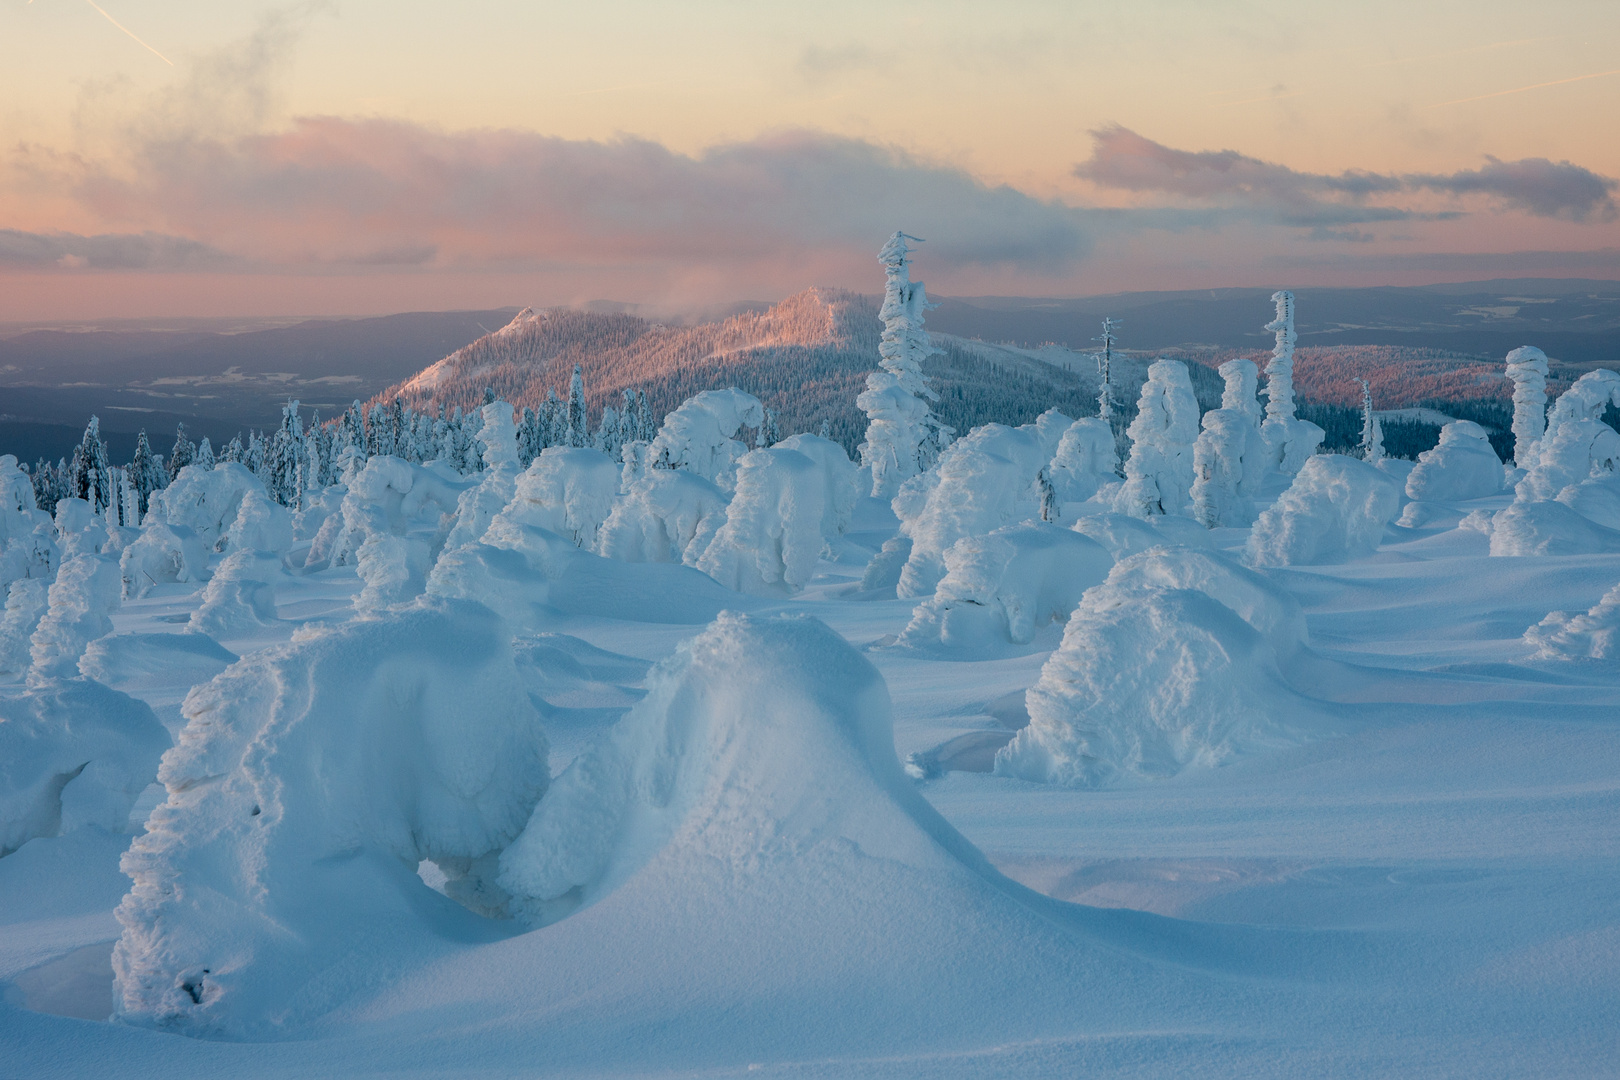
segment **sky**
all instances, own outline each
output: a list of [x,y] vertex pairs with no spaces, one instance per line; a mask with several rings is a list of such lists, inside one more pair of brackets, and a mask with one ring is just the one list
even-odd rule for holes
[[193,315],[345,315],[612,299],[671,307],[778,298],[815,283],[877,290],[876,251],[895,228],[923,238],[915,271],[937,295],[1075,296],[1144,289],[1409,284],[1508,277],[1620,277],[1620,5],[1612,1],[1279,3],[1173,0],[964,3],[553,2],[353,0],[275,6],[178,0],[0,0],[0,322]]

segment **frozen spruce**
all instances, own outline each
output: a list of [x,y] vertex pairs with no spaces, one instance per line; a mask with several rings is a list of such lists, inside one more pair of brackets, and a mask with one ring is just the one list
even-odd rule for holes
[[1272,298],[1276,306],[1276,318],[1264,328],[1275,335],[1274,350],[1266,368],[1267,392],[1266,418],[1262,426],[1262,435],[1268,447],[1271,465],[1285,476],[1295,476],[1320,445],[1326,433],[1319,426],[1297,418],[1292,379],[1296,334],[1294,320],[1294,295],[1287,291],[1277,291]]
[[820,464],[798,451],[783,447],[753,451],[740,460],[734,492],[723,523],[696,566],[730,590],[767,595],[781,595],[801,591],[813,576],[823,544],[822,527],[827,487]]
[[91,554],[80,554],[66,560],[48,590],[46,611],[30,638],[31,665],[28,676],[30,685],[54,679],[68,679],[77,677],[79,661],[90,643],[112,631],[111,613],[119,607],[121,600],[121,581],[118,563],[107,557]]
[[1047,474],[1058,499],[1063,502],[1082,502],[1097,494],[1106,485],[1117,483],[1119,479],[1119,460],[1112,428],[1106,421],[1095,417],[1077,419],[1063,432],[1047,469]]
[[1346,455],[1326,454],[1310,456],[1290,486],[1273,505],[1261,513],[1247,541],[1245,558],[1252,566],[1281,566],[1335,563],[1371,554],[1380,544],[1387,525],[1396,517],[1400,504],[1400,492],[1394,480],[1377,468]]
[[1151,365],[1139,399],[1138,412],[1127,432],[1133,443],[1125,468],[1125,482],[1114,497],[1116,511],[1141,518],[1164,514],[1188,514],[1191,510],[1191,490],[1194,478],[1194,444],[1198,436],[1199,410],[1184,363],[1160,358]]
[[1534,465],[1537,445],[1546,429],[1546,383],[1549,370],[1547,357],[1543,351],[1533,346],[1521,346],[1508,353],[1506,360],[1506,377],[1513,382],[1513,412],[1512,431],[1515,438],[1514,463],[1519,469],[1528,469]]
[[764,421],[764,409],[757,398],[735,388],[698,393],[666,416],[649,449],[648,466],[688,470],[729,492],[734,484],[736,463],[749,449],[737,437],[743,427],[758,428]]
[[1221,407],[1203,415],[1202,430],[1193,447],[1194,480],[1191,489],[1194,517],[1209,528],[1248,526],[1254,519],[1253,503],[1266,474],[1266,448],[1260,433],[1261,412],[1256,395],[1257,367],[1251,360],[1235,359],[1222,364],[1219,371],[1225,382]]
[[1445,502],[1459,502],[1495,495],[1501,491],[1503,478],[1502,463],[1491,446],[1487,432],[1477,424],[1469,421],[1454,421],[1443,426],[1437,446],[1421,454],[1406,483],[1406,495],[1413,500]]

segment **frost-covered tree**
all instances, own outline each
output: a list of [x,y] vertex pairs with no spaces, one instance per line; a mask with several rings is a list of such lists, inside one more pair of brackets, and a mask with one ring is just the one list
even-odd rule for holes
[[654,419],[646,393],[643,389],[637,393],[636,417],[636,440],[651,443],[656,436],[660,425]]
[[177,424],[176,438],[166,462],[168,476],[171,482],[185,466],[192,464],[195,457],[195,446],[187,436],[185,430],[185,424]]
[[1522,346],[1511,351],[1506,357],[1506,376],[1514,383],[1512,431],[1515,437],[1514,462],[1517,467],[1527,470],[1533,466],[1535,449],[1546,428],[1546,381],[1548,374],[1548,360],[1543,350],[1530,346]]
[[778,425],[776,411],[766,408],[764,412],[764,418],[756,431],[755,438],[755,449],[769,448],[781,440],[781,435]]
[[218,461],[226,463],[241,463],[245,456],[245,449],[239,434],[233,436],[220,455]]
[[1099,382],[1098,405],[1098,418],[1107,423],[1112,423],[1114,408],[1111,380],[1111,364],[1116,332],[1121,325],[1120,321],[1105,317],[1101,324],[1103,332],[1096,340],[1104,347],[1097,355]]
[[1297,418],[1292,382],[1293,360],[1296,340],[1293,293],[1283,290],[1272,294],[1277,317],[1264,328],[1275,335],[1274,351],[1266,369],[1268,378],[1266,416],[1262,430],[1273,464],[1283,475],[1294,476],[1321,443],[1326,433],[1319,426]]
[[69,466],[69,495],[86,500],[98,514],[110,504],[111,496],[108,475],[109,462],[105,444],[99,434],[99,419],[92,415],[79,445],[75,450]]
[[1184,514],[1190,510],[1191,489],[1194,479],[1194,444],[1198,436],[1199,410],[1186,367],[1183,362],[1162,358],[1151,364],[1140,397],[1137,415],[1127,431],[1133,445],[1125,469],[1126,480],[1116,497],[1116,511],[1141,518],[1164,514]]
[[205,470],[211,470],[216,464],[216,456],[209,439],[205,436],[199,443],[193,463]]
[[1369,382],[1363,378],[1357,378],[1363,390],[1362,400],[1363,426],[1358,451],[1360,457],[1373,465],[1384,459],[1385,455],[1382,438],[1381,424],[1374,412]]
[[923,327],[925,311],[930,307],[923,283],[909,280],[909,240],[917,240],[897,230],[878,254],[886,275],[885,299],[878,315],[884,327],[879,348],[879,370],[867,376],[867,390],[858,397],[857,405],[869,418],[866,440],[860,448],[863,466],[871,471],[873,497],[892,498],[904,481],[931,467],[943,447],[948,444],[953,431],[934,418],[928,403],[939,399],[922,371],[923,360],[937,352]]
[[566,409],[567,436],[565,445],[577,448],[589,447],[590,443],[587,421],[584,382],[580,365],[575,363],[570,382],[569,392]]
[[1266,471],[1266,448],[1260,433],[1261,412],[1256,394],[1258,370],[1253,361],[1236,358],[1221,365],[1219,371],[1225,381],[1221,408],[1206,413],[1202,419],[1202,430],[1194,446],[1193,516],[1207,527],[1242,527],[1254,522],[1253,502]]
[[165,486],[168,478],[161,463],[152,453],[146,432],[143,428],[138,435],[135,453],[129,468],[130,477],[137,495],[139,515],[145,516],[151,495]]

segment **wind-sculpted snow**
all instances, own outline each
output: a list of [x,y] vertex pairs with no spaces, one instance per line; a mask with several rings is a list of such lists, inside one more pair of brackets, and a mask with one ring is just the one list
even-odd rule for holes
[[1144,520],[1117,513],[1102,513],[1080,517],[1072,526],[1073,530],[1102,544],[1116,561],[1160,546],[1210,547],[1211,543],[1208,530],[1190,519],[1178,516],[1157,516]]
[[1502,463],[1490,445],[1486,431],[1471,421],[1455,421],[1443,426],[1438,444],[1432,449],[1421,454],[1405,485],[1406,494],[1410,499],[1443,502],[1457,502],[1490,496],[1501,492],[1504,476]]
[[1194,479],[1194,444],[1198,435],[1199,407],[1184,363],[1162,358],[1151,365],[1139,399],[1138,412],[1127,432],[1133,443],[1125,467],[1125,483],[1115,497],[1114,509],[1122,513],[1143,518],[1164,514],[1185,514],[1191,511],[1191,490]]
[[1514,384],[1512,431],[1515,437],[1514,462],[1521,470],[1533,464],[1537,444],[1544,433],[1546,425],[1546,381],[1549,373],[1548,360],[1543,350],[1529,346],[1522,346],[1509,352],[1506,359],[1506,375]]
[[799,433],[777,442],[774,447],[799,452],[814,462],[821,476],[823,492],[823,509],[820,527],[822,538],[829,543],[844,535],[850,525],[860,492],[857,486],[858,467],[837,443],[808,433]]
[[138,538],[122,550],[119,560],[122,594],[125,599],[143,598],[161,583],[199,583],[208,576],[208,548],[196,532],[187,526],[154,522],[143,527]]
[[238,510],[227,531],[221,549],[228,552],[245,550],[284,554],[290,548],[293,541],[293,523],[290,513],[261,490],[247,490],[243,495]]
[[272,552],[241,549],[234,551],[221,562],[202,592],[201,604],[192,614],[187,625],[188,630],[222,640],[259,633],[276,624],[275,585],[282,576],[282,561]]
[[623,497],[617,500],[599,532],[598,552],[606,557],[625,562],[668,562],[695,565],[726,518],[727,495],[711,482],[686,470],[651,468],[629,482]]
[[1585,613],[1551,612],[1539,623],[1527,629],[1524,635],[1525,642],[1532,647],[1536,658],[1556,660],[1593,659],[1612,660],[1620,657],[1620,586],[1615,586]]
[[724,522],[698,562],[696,567],[730,589],[764,595],[786,594],[801,590],[813,575],[823,544],[822,528],[827,485],[819,464],[800,452],[784,448],[753,450],[739,461],[735,490]]
[[45,681],[26,689],[0,692],[0,856],[6,856],[34,837],[55,837],[89,824],[110,832],[125,832],[135,799],[153,781],[161,754],[170,746],[168,734],[145,703],[92,681],[77,678]]
[[[427,596],[476,601],[502,617],[513,628],[531,629],[543,623],[549,596],[549,580],[543,568],[543,560],[534,558],[523,551],[481,543],[473,543],[445,551],[436,562],[426,584]],[[554,546],[568,543],[564,538],[546,534]]]
[[1490,554],[1494,556],[1546,556],[1579,555],[1620,551],[1620,531],[1600,525],[1558,500],[1532,501],[1516,501],[1490,519]]
[[1074,421],[1061,435],[1048,467],[1048,474],[1060,501],[1077,502],[1092,498],[1103,484],[1118,481],[1119,460],[1112,428],[1108,423],[1095,417],[1088,417]]
[[89,643],[113,631],[110,615],[121,603],[121,581],[118,563],[104,556],[86,554],[75,556],[65,561],[48,591],[48,607],[33,633],[30,641],[31,665],[28,678],[31,684],[44,680],[73,678],[79,674],[78,663]]
[[35,629],[48,609],[48,582],[35,578],[21,578],[10,583],[3,611],[0,615],[0,677],[24,674],[31,664],[30,641]]
[[242,660],[186,698],[187,726],[157,772],[168,793],[123,860],[134,887],[117,911],[124,930],[114,954],[119,1015],[124,1022],[196,1033],[263,1035],[321,1014],[391,963],[379,946],[435,933],[414,872],[423,859],[437,862],[469,905],[488,907],[500,900],[481,873],[522,828],[547,784],[547,744],[498,620],[481,606],[431,599],[378,618],[307,632],[292,642]]
[[50,515],[38,509],[30,477],[19,468],[15,456],[0,454],[0,589],[19,579],[48,577],[55,566],[55,545]]
[[185,526],[195,532],[208,550],[218,550],[237,515],[245,495],[251,491],[268,499],[268,494],[262,482],[242,464],[227,461],[208,469],[195,465],[184,466],[169,487],[153,493],[145,521]]
[[619,470],[604,452],[587,448],[547,447],[517,479],[511,500],[489,527],[497,534],[510,525],[533,525],[569,538],[579,547],[594,551],[602,525],[612,513],[620,481]]
[[1031,723],[995,756],[997,774],[1074,787],[1105,787],[1129,780],[1170,776],[1187,768],[1216,766],[1244,752],[1298,740],[1307,703],[1287,685],[1282,669],[1305,647],[1305,620],[1296,602],[1256,574],[1211,551],[1160,548],[1118,563],[1105,583],[1089,590],[1067,624],[1063,641],[1025,697]]
[[1254,519],[1254,501],[1259,495],[1269,462],[1265,443],[1260,433],[1261,411],[1255,393],[1258,370],[1252,361],[1238,358],[1222,364],[1219,370],[1225,381],[1221,408],[1205,412],[1193,450],[1194,479],[1190,490],[1194,517],[1209,528],[1250,526]]
[[758,428],[764,421],[764,408],[756,397],[735,388],[723,390],[705,391],[690,398],[666,417],[649,450],[650,461],[689,470],[729,492],[733,484],[736,464],[748,449],[734,438],[743,427]]
[[1396,517],[1401,493],[1395,481],[1381,470],[1349,456],[1324,454],[1310,457],[1281,497],[1261,514],[1247,541],[1246,560],[1253,566],[1307,565],[1339,562],[1373,553],[1381,542],[1386,525]]
[[982,654],[1013,644],[1028,644],[1042,626],[1069,618],[1085,590],[1105,580],[1115,561],[1106,547],[1082,534],[1043,522],[1026,522],[957,541],[943,556],[947,572],[936,587],[934,595],[916,607],[898,642],[908,646],[938,646]]
[[900,576],[897,593],[900,598],[920,598],[930,595],[945,572],[943,553],[962,537],[984,534],[1002,526],[1039,516],[1039,496],[1035,481],[1049,460],[1033,424],[1018,428],[989,423],[950,445],[941,455],[935,468],[904,483],[892,503],[901,521],[901,533],[911,541],[911,551]]

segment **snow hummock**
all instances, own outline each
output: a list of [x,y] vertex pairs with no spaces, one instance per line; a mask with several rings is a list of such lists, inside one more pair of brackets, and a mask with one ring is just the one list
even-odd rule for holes
[[1081,516],[1072,526],[1073,530],[1102,544],[1116,561],[1152,548],[1163,546],[1209,547],[1211,543],[1207,529],[1188,518],[1177,516],[1157,516],[1143,520],[1114,512]]
[[1212,551],[1159,548],[1119,562],[1104,584],[1088,590],[1026,700],[1031,723],[995,756],[995,771],[1002,775],[1075,787],[1106,787],[1126,780],[1160,778],[1191,768],[1216,766],[1246,751],[1295,741],[1303,699],[1288,686],[1282,670],[1306,644],[1305,620],[1297,603],[1261,576]]
[[436,861],[469,905],[499,906],[487,880],[494,856],[518,834],[547,784],[547,744],[499,623],[487,609],[464,601],[426,600],[388,616],[314,630],[239,662],[185,699],[187,726],[157,772],[168,793],[123,860],[134,887],[116,913],[124,929],[113,956],[121,1021],[194,1033],[264,1035],[321,1014],[348,992],[345,968],[379,963],[379,944],[431,933],[426,909],[410,895],[419,862]]
[[1246,560],[1253,566],[1279,566],[1333,563],[1369,554],[1377,549],[1386,527],[1399,511],[1400,491],[1395,481],[1380,469],[1345,455],[1323,454],[1310,456],[1278,501],[1261,514],[1247,541]]
[[1421,454],[1405,485],[1406,495],[1413,500],[1445,502],[1460,502],[1494,495],[1501,491],[1504,476],[1502,463],[1491,446],[1487,432],[1477,424],[1469,421],[1453,421],[1442,428],[1437,446]]
[[1082,534],[1045,522],[1026,522],[959,540],[943,555],[947,571],[930,598],[915,607],[911,620],[898,639],[903,646],[936,645],[976,652],[1032,642],[1039,627],[1067,619],[1086,589],[1105,580],[1115,561],[1106,547]]
[[1103,484],[1118,481],[1118,454],[1112,429],[1107,422],[1096,417],[1086,417],[1074,421],[1062,434],[1048,467],[1048,475],[1060,500],[1068,502],[1079,502],[1092,498]]

